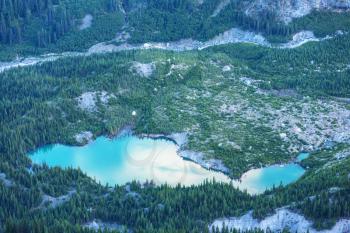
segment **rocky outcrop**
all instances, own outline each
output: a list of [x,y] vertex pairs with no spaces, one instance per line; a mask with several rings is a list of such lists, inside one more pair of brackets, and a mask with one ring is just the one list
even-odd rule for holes
[[326,230],[318,231],[312,227],[313,223],[309,221],[303,216],[299,214],[293,212],[285,208],[276,209],[276,213],[260,221],[252,217],[252,211],[248,212],[247,214],[240,217],[227,218],[219,219],[215,220],[209,227],[210,230],[215,229],[219,229],[221,232],[224,226],[231,230],[236,229],[244,232],[250,230],[259,229],[265,232],[283,232],[283,230],[288,229],[289,232],[296,233],[304,233],[308,232],[313,233],[344,233],[350,231],[350,219],[341,219],[334,225],[332,229]]
[[79,30],[84,30],[90,27],[91,27],[93,18],[93,16],[89,14],[88,14],[86,15],[85,15],[83,19],[81,21],[81,25],[79,26]]
[[98,110],[97,102],[98,103],[99,102],[103,105],[107,105],[109,101],[111,98],[115,98],[115,96],[106,92],[106,91],[96,91],[94,92],[86,92],[77,97],[76,100],[80,109],[89,112],[94,112]]
[[226,167],[222,161],[217,159],[207,159],[205,158],[203,153],[185,150],[183,151],[180,150],[179,152],[181,157],[188,160],[192,161],[198,164],[204,168],[210,170],[212,170],[224,173],[225,174],[230,174],[230,169]]
[[77,142],[81,144],[88,143],[92,141],[93,137],[93,133],[89,131],[85,131],[75,135],[74,137]]
[[117,223],[107,223],[102,221],[98,219],[94,219],[94,220],[83,225],[83,227],[97,232],[106,231],[114,231],[123,232],[127,232],[131,233],[133,231],[125,226],[121,225]]
[[42,201],[38,208],[45,208],[43,209],[50,208],[55,208],[69,201],[76,192],[76,190],[72,190],[68,192],[68,194],[57,197],[53,197],[49,195],[44,194],[42,197]]
[[156,67],[154,63],[150,63],[146,64],[138,62],[134,62],[131,68],[130,67],[130,71],[135,71],[139,76],[148,78],[149,77],[153,74],[156,69]]
[[4,173],[0,173],[0,182],[1,182],[3,183],[5,187],[10,187],[14,185],[12,181],[6,178],[6,175]]
[[292,19],[304,16],[308,14],[313,10],[324,10],[328,9],[335,10],[344,10],[350,8],[350,0],[282,0],[278,1],[272,0],[255,0],[251,2],[247,2],[246,9],[245,11],[247,15],[255,17],[265,12],[271,12],[275,14],[283,21],[287,23],[291,21]]

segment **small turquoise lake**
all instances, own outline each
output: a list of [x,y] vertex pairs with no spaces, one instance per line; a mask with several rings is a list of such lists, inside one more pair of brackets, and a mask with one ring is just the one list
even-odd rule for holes
[[300,153],[298,156],[296,161],[299,162],[300,162],[308,158],[310,155],[309,153],[303,152],[304,153]]
[[294,182],[304,174],[304,169],[297,164],[292,163],[282,166],[272,166],[264,168],[251,170],[247,172],[241,177],[240,181],[232,180],[227,176],[222,173],[205,169],[193,162],[181,158],[178,154],[178,146],[172,142],[167,140],[142,139],[132,136],[128,136],[112,139],[104,137],[100,137],[89,144],[81,147],[63,145],[59,144],[43,147],[29,154],[33,162],[37,164],[46,164],[51,167],[58,166],[64,168],[72,167],[79,168],[89,176],[104,184],[115,185],[123,185],[134,180],[142,182],[153,180],[157,184],[163,184],[176,185],[179,183],[186,186],[197,185],[208,179],[227,183],[232,182],[233,185],[252,194],[260,193],[268,189],[281,184],[285,185]]

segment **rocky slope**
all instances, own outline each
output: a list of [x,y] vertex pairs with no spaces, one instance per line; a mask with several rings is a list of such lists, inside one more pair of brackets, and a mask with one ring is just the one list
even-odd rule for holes
[[276,14],[278,18],[282,20],[287,23],[291,21],[294,18],[305,16],[314,10],[324,10],[328,9],[335,10],[345,10],[350,8],[350,0],[283,0],[279,1],[271,0],[255,0],[246,4],[246,11],[245,11],[247,15],[255,17],[261,14],[268,12]]
[[242,231],[247,231],[255,229],[259,229],[265,232],[267,231],[276,232],[284,232],[285,228],[289,230],[288,232],[297,233],[297,232],[302,233],[310,232],[311,233],[345,233],[350,231],[350,220],[344,219],[339,220],[331,229],[326,230],[318,231],[312,227],[312,222],[309,221],[304,217],[285,208],[277,209],[276,213],[260,221],[252,217],[252,211],[243,216],[238,218],[234,218],[218,219],[213,222],[209,227],[210,229],[217,228],[221,231],[224,224],[228,229],[232,230],[234,229]]

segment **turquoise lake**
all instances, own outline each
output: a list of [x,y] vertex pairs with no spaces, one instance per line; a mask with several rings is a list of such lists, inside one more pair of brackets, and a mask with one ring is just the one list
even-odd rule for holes
[[308,158],[310,155],[309,153],[303,152],[304,153],[300,153],[297,158],[297,162],[300,162]]
[[33,163],[40,164],[46,163],[50,167],[58,166],[64,168],[72,167],[79,168],[89,176],[103,184],[116,185],[114,184],[122,185],[135,180],[142,182],[153,180],[157,184],[164,184],[175,185],[179,183],[186,186],[197,185],[208,179],[227,183],[232,182],[233,185],[252,194],[260,193],[281,183],[285,185],[295,181],[304,174],[304,169],[296,164],[289,164],[282,166],[272,166],[264,168],[250,170],[242,176],[240,181],[232,180],[227,176],[222,173],[205,169],[193,162],[182,159],[177,153],[178,147],[173,142],[165,140],[142,139],[132,136],[111,139],[104,137],[100,137],[86,146],[80,147],[67,146],[59,144],[43,147],[29,155]]

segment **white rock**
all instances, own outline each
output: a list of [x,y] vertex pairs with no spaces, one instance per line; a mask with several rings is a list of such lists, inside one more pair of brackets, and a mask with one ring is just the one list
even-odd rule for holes
[[86,132],[82,132],[74,136],[76,141],[79,143],[82,143],[91,142],[91,141],[93,137],[93,133],[89,131],[84,131]]
[[280,133],[280,137],[283,139],[285,139],[287,136],[287,134],[285,133]]
[[231,1],[229,0],[221,0],[221,1],[211,16],[211,17],[215,17],[220,14],[221,11],[225,9],[225,7],[229,5]]
[[93,18],[93,16],[89,14],[87,14],[87,16],[86,14],[82,20],[80,27],[79,25],[79,30],[83,30],[88,28],[91,27]]
[[231,66],[227,65],[225,66],[224,66],[222,70],[223,72],[227,72],[231,71]]

